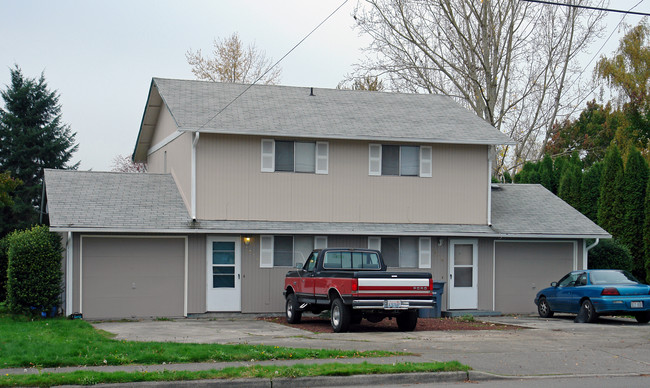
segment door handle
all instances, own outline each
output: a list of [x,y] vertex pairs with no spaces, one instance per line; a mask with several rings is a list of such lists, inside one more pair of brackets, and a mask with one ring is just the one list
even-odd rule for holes
[[238,281],[240,278],[240,274],[236,275],[238,276]]
[[451,280],[453,277],[453,275],[451,274],[449,276]]

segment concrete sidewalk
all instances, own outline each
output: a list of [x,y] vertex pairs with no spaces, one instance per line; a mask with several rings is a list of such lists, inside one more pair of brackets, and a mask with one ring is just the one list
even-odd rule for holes
[[[169,321],[107,322],[93,324],[96,328],[117,334],[117,339],[141,341],[162,341],[208,343],[246,343],[296,347],[365,350],[389,350],[410,352],[417,355],[371,359],[299,360],[222,363],[109,366],[72,368],[44,368],[40,372],[64,372],[82,369],[87,370],[116,371],[199,370],[218,369],[228,366],[310,364],[335,362],[346,363],[380,363],[445,361],[456,360],[473,368],[471,380],[530,376],[597,376],[650,374],[650,326],[637,324],[634,320],[602,318],[597,324],[575,324],[571,315],[547,320],[532,316],[480,318],[488,322],[518,325],[526,329],[501,331],[462,331],[322,333],[316,334],[300,329],[300,324],[290,327],[240,316],[221,319],[185,319]],[[464,380],[469,376],[464,373],[457,374],[425,374],[417,381],[439,378]],[[40,373],[33,369],[4,369],[0,374]],[[400,375],[391,378],[384,377],[377,381],[394,381],[403,382],[406,377]],[[274,379],[273,387],[281,386],[280,379]],[[372,384],[368,376],[364,376],[363,384]],[[336,385],[336,380],[326,383],[309,385]],[[287,379],[286,384],[297,383],[296,379]],[[256,381],[263,387],[268,381]],[[347,377],[344,385],[352,385]],[[249,386],[254,381],[247,381],[245,385]],[[227,381],[231,387],[234,381]]]

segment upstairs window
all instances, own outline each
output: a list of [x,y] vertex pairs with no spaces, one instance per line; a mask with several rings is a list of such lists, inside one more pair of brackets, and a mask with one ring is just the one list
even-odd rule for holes
[[261,168],[261,172],[291,172],[325,174],[328,174],[328,154],[329,148],[327,142],[303,142],[266,139],[262,139],[261,150],[262,155],[261,160],[262,163]]
[[373,175],[378,176],[382,175],[387,176],[409,176],[432,177],[432,150],[431,146],[391,145],[369,144],[369,175]]

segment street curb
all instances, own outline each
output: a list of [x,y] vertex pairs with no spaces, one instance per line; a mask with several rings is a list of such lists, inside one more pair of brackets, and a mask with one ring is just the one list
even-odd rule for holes
[[[332,387],[393,384],[437,383],[448,382],[462,382],[468,380],[468,372],[460,371],[458,372],[439,372],[367,375],[339,376],[321,376],[311,377],[260,379],[228,379],[177,381],[145,382],[113,384],[96,384],[97,387],[144,387],[149,386],[159,388],[185,387],[236,388],[284,388],[321,387]],[[71,387],[84,387],[82,386],[67,386]]]

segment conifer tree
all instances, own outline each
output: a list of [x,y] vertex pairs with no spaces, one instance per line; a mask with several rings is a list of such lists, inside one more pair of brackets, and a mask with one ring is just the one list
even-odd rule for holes
[[636,148],[632,146],[628,154],[627,161],[624,173],[623,194],[623,206],[624,212],[620,240],[624,244],[629,248],[634,260],[633,274],[640,279],[645,279],[645,265],[643,243],[643,226],[645,217],[643,204],[646,196],[646,188],[648,180],[648,164]]
[[553,165],[553,161],[550,155],[548,153],[544,155],[542,160],[538,166],[540,181],[541,184],[550,191],[557,194],[557,181],[554,176]]
[[597,162],[584,172],[581,187],[581,196],[579,210],[594,222],[598,222],[598,203],[600,195],[600,191],[601,177],[603,169],[603,162]]
[[43,168],[76,168],[78,164],[69,167],[68,163],[78,146],[74,142],[75,133],[61,120],[61,107],[57,92],[49,90],[43,74],[38,79],[25,77],[17,65],[11,71],[11,83],[0,94],[4,101],[4,108],[0,110],[0,171],[9,171],[11,175],[24,183],[13,192],[13,206],[0,210],[0,237],[14,229],[23,229],[39,221],[38,213],[41,204]]
[[601,180],[600,194],[598,208],[598,224],[615,237],[619,237],[621,228],[623,221],[622,190],[623,186],[623,162],[618,147],[614,144],[609,147],[606,154],[604,164]]
[[558,196],[570,205],[576,209],[580,209],[581,197],[582,171],[579,165],[572,163],[565,168],[560,181],[558,192]]

